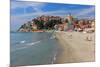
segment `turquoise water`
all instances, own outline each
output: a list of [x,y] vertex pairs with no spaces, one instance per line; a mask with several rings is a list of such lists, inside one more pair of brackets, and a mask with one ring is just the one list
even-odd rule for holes
[[10,50],[11,48],[10,53],[10,63],[13,67],[13,65],[16,66],[21,66],[32,65],[36,65],[49,64],[53,64],[55,61],[55,57],[57,53],[58,48],[58,44],[56,40],[52,35],[52,33],[45,33],[47,32],[43,33],[45,32],[41,33],[23,33],[17,32],[15,33],[11,33],[11,43],[10,47],[11,45]]

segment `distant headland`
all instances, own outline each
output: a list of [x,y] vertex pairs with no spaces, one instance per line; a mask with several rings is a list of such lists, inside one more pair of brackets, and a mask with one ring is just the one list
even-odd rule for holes
[[79,19],[74,17],[70,14],[68,15],[67,16],[63,18],[59,16],[47,16],[43,15],[32,19],[33,20],[26,22],[28,23],[25,23],[22,25],[20,27],[17,31],[20,32],[44,32],[52,30],[56,29],[54,30],[65,31],[72,30],[79,31],[83,31],[87,28],[93,28],[93,32],[94,31],[95,21],[94,19]]

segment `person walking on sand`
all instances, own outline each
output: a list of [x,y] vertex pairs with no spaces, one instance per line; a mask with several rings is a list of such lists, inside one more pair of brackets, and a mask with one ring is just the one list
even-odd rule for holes
[[86,38],[87,41],[92,41],[92,37],[88,36]]

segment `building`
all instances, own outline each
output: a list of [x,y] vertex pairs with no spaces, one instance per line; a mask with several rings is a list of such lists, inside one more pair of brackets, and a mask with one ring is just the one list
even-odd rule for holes
[[73,16],[70,15],[72,14],[68,14],[67,18],[66,18],[68,22],[68,30],[73,30],[74,29],[73,22]]

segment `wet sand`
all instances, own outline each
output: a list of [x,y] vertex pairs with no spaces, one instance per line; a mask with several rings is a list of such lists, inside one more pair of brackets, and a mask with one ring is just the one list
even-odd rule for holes
[[[61,49],[58,55],[57,56],[55,64],[56,63],[70,63],[85,62],[94,62],[95,60],[95,38],[94,33],[89,33],[75,32],[62,32],[60,31],[59,33],[59,31],[55,33],[56,38],[60,44],[61,45],[59,45]],[[87,40],[87,38],[88,36],[89,40]]]

